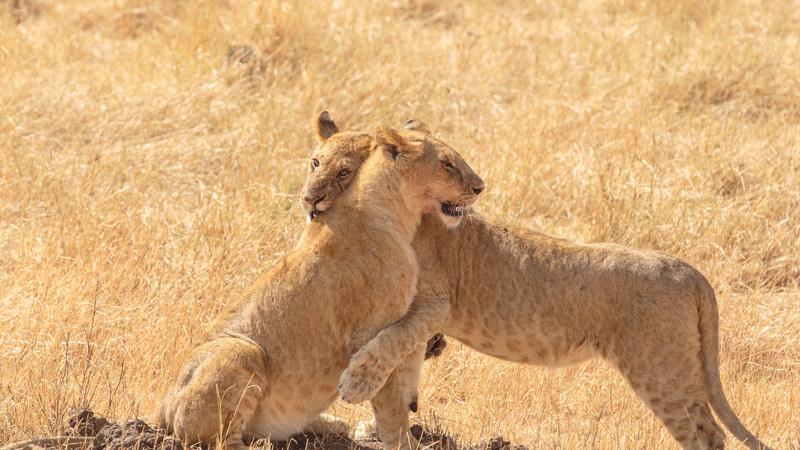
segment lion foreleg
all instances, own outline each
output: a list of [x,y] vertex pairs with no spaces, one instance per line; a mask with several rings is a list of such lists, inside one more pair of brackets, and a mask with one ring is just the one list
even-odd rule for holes
[[436,331],[446,324],[450,314],[449,301],[437,298],[424,298],[416,297],[407,314],[399,321],[383,330],[352,356],[348,367],[340,377],[339,392],[343,400],[350,403],[358,403],[372,398],[385,382],[389,376],[405,358],[426,342]]
[[403,393],[403,401],[410,411],[417,412],[418,408],[419,384],[422,366],[425,359],[426,344],[421,344],[409,355],[403,360],[395,370],[397,374],[400,388]]
[[[401,375],[398,371],[393,371],[382,387],[371,400],[374,415],[377,434],[385,450],[394,449],[408,450],[417,449],[419,445],[416,439],[410,432],[408,418],[408,406],[405,398],[406,394],[405,388],[402,384]],[[421,369],[421,361],[417,367]]]

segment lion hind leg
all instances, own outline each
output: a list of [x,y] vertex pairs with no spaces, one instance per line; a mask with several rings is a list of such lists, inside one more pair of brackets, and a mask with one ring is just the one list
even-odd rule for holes
[[711,414],[708,402],[699,399],[691,400],[687,399],[682,401],[674,401],[655,406],[651,404],[650,407],[671,435],[684,449],[699,450],[719,450],[725,448],[725,438],[724,433]]
[[224,442],[229,449],[243,450],[249,447],[243,442],[243,431],[252,419],[259,403],[267,392],[265,357],[262,349],[254,344],[238,338],[222,338],[207,343],[197,348],[195,352],[202,361],[197,367],[191,379],[173,396],[170,417],[166,417],[175,435],[190,443],[198,442],[209,445]]
[[725,449],[725,433],[712,415],[705,392],[705,387],[699,362],[691,359],[689,356],[682,356],[672,360],[673,364],[669,365],[654,364],[644,369],[634,369],[628,370],[624,367],[619,369],[635,392],[654,413],[673,437],[685,450]]

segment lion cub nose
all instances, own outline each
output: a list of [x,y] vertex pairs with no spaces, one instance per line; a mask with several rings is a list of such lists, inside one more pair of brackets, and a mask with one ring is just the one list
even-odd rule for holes
[[318,197],[315,197],[307,194],[303,196],[303,200],[309,204],[314,205],[316,205],[325,199],[326,195],[322,195]]
[[473,192],[477,195],[481,193],[484,189],[484,186],[482,182],[479,186],[477,186],[473,187]]

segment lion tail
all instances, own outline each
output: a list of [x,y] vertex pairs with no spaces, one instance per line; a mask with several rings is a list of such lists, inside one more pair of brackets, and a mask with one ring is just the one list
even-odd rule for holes
[[746,429],[732,409],[724,392],[719,371],[719,318],[716,297],[713,289],[704,277],[704,283],[700,288],[700,293],[698,297],[699,327],[701,338],[701,353],[703,360],[704,377],[706,382],[708,399],[713,409],[727,429],[739,440],[750,449],[757,450],[772,450],[768,446],[756,438],[750,431]]

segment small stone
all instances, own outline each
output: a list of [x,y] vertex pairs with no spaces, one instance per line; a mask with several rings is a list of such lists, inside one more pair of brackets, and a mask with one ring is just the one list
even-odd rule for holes
[[111,423],[102,416],[97,416],[94,412],[86,408],[73,410],[67,420],[68,424],[72,430],[72,435],[77,436],[92,437],[98,434],[102,428],[103,428]]

